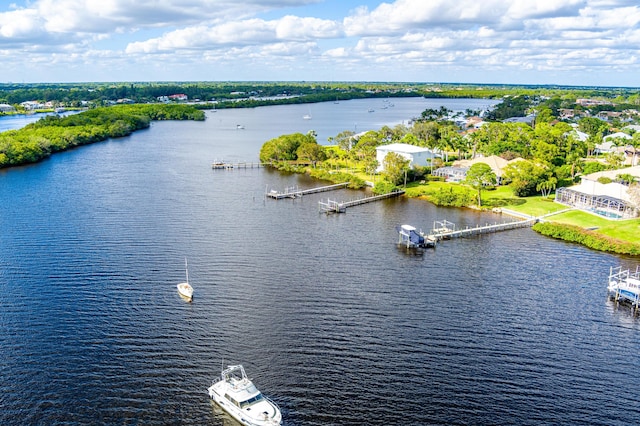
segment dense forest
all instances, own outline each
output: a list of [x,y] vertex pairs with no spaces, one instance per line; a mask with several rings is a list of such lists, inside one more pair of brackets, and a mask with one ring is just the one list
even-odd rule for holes
[[433,98],[541,99],[547,97],[554,98],[558,107],[575,103],[576,98],[591,98],[606,99],[618,104],[640,105],[640,88],[615,88],[552,86],[527,86],[426,83],[344,82],[130,82],[126,83],[80,83],[0,84],[0,103],[19,107],[22,102],[35,101],[68,107],[101,106],[120,100],[129,100],[136,103],[158,102],[159,98],[179,94],[185,94],[189,101],[200,103],[199,108],[212,108],[208,103],[217,102],[216,108],[258,106],[281,103],[297,103],[375,97],[421,96]]

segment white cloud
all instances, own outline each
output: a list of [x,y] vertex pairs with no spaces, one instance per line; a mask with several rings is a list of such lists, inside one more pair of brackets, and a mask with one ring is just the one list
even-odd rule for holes
[[34,34],[38,34],[43,32],[36,11],[32,10],[21,10],[23,9],[0,14],[0,38],[7,40],[15,40],[20,41],[26,39],[32,38]]
[[[345,16],[332,20],[302,13],[301,5],[318,3],[330,7],[341,0],[163,0],[23,0],[24,4],[0,9],[0,57],[10,70],[35,63],[66,64],[69,68],[89,66],[130,70],[137,66],[164,73],[167,62],[193,69],[203,64],[207,67],[240,68],[239,62],[248,61],[260,76],[260,66],[319,73],[330,61],[336,73],[376,73],[417,75],[439,69],[445,79],[449,69],[467,70],[472,79],[478,69],[499,70],[511,76],[524,69],[536,71],[583,69],[603,70],[607,67],[624,70],[631,76],[640,63],[637,47],[640,43],[640,7],[635,0],[460,0],[399,0],[393,1],[361,0],[362,7],[343,11]],[[298,78],[311,80],[314,76],[297,74]]]
[[254,19],[226,23],[210,27],[203,26],[191,27],[170,32],[160,37],[141,42],[130,43],[126,48],[126,53],[153,53],[159,51],[168,51],[176,49],[207,49],[222,45],[253,45],[260,46],[283,41],[309,41],[324,38],[341,37],[340,25],[336,22],[312,18],[301,18],[290,16],[285,16],[279,20],[269,21]]
[[288,15],[278,20],[276,24],[276,35],[278,39],[301,40],[307,40],[321,38],[339,38],[343,36],[342,25],[334,21],[311,18],[304,18]]

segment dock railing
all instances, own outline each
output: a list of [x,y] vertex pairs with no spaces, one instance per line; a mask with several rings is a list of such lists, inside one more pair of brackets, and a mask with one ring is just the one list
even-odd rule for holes
[[331,185],[301,190],[297,186],[285,188],[284,192],[272,189],[265,192],[265,196],[269,198],[276,199],[295,198],[310,194],[329,191],[346,188],[349,183],[347,182]]
[[609,277],[607,290],[616,303],[625,302],[630,303],[634,310],[634,314],[640,310],[640,266],[636,267],[635,273],[629,269],[623,270],[621,266],[617,267],[611,267]]
[[438,241],[446,239],[470,236],[501,231],[505,230],[529,227],[533,226],[537,221],[536,217],[531,219],[521,220],[510,222],[502,223],[486,224],[482,226],[471,227],[456,230],[453,223],[446,221],[438,221],[434,222],[434,228],[429,236],[430,237]]
[[339,202],[331,200],[327,200],[327,202],[319,201],[320,211],[326,213],[344,213],[348,207],[352,207],[354,206],[385,199],[400,196],[406,192],[403,190],[396,190],[389,193],[367,197],[349,201],[343,202]]

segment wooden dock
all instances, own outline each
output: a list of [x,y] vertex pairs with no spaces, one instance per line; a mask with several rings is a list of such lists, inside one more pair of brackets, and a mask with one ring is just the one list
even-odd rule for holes
[[329,191],[346,188],[348,186],[348,182],[302,190],[301,190],[296,187],[291,187],[285,188],[285,190],[281,192],[276,190],[272,190],[265,193],[266,197],[274,199],[278,199],[295,198],[301,197],[305,195],[316,193]]
[[434,226],[431,234],[428,235],[428,238],[438,241],[455,238],[465,237],[508,230],[533,226],[538,220],[537,218],[533,218],[529,219],[513,221],[511,222],[480,225],[475,227],[456,230],[454,225],[450,222],[446,221],[438,221],[434,222]]
[[344,213],[348,207],[352,207],[354,206],[390,198],[400,196],[406,192],[403,190],[399,190],[380,195],[372,196],[350,201],[344,202],[340,202],[329,200],[326,202],[320,201],[319,203],[320,211],[326,213]]
[[220,161],[216,161],[211,164],[212,169],[217,170],[226,170],[241,169],[258,168],[262,168],[270,165],[270,163],[252,162],[239,162],[233,163]]

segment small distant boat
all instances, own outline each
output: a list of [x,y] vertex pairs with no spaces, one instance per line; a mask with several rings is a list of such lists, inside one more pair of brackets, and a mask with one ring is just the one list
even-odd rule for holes
[[368,111],[370,113],[374,112],[376,111],[372,108],[369,108]]
[[230,415],[243,425],[248,426],[277,426],[281,425],[282,418],[280,410],[276,404],[261,393],[247,376],[242,365],[233,365],[222,371],[221,378],[213,383],[208,389],[209,397]]
[[191,301],[193,297],[193,289],[189,282],[188,271],[187,260],[185,257],[185,266],[186,278],[186,282],[180,283],[177,286],[178,291],[180,295],[189,301]]
[[311,120],[312,118],[312,117],[309,106],[307,106],[307,110],[308,110],[306,114],[304,116],[303,114],[303,119],[306,120]]
[[244,125],[238,124],[237,123],[236,129],[240,130],[241,129],[245,129]]

